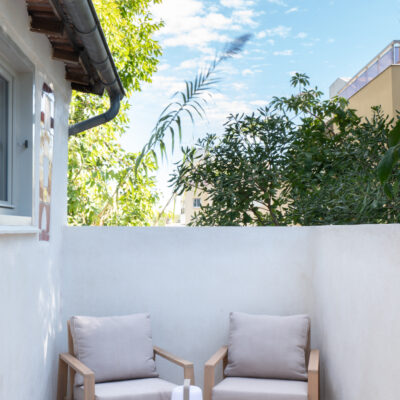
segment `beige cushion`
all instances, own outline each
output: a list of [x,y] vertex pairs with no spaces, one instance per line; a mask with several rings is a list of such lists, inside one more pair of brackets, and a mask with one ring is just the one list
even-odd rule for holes
[[213,388],[212,396],[212,400],[307,400],[308,389],[307,386],[307,382],[301,381],[269,379],[245,378],[226,378]]
[[[176,385],[164,380],[157,378],[149,378],[145,379],[140,379],[116,382],[99,383],[95,385],[95,400],[170,400],[172,391],[176,386]],[[84,391],[82,386],[75,388],[75,400],[84,400]]]
[[228,362],[225,372],[225,376],[238,377],[247,377],[273,379],[288,379],[307,380],[306,361],[306,351],[310,326],[309,318],[305,315],[283,316],[252,315],[241,313],[230,313],[230,329],[228,347]]
[[[156,366],[153,357],[152,335],[151,331],[150,318],[149,314],[134,314],[134,315],[110,317],[71,317],[71,331],[73,339],[74,352],[77,358],[94,371],[96,383],[117,380],[157,377]],[[77,385],[83,384],[82,375],[77,375],[76,380]]]

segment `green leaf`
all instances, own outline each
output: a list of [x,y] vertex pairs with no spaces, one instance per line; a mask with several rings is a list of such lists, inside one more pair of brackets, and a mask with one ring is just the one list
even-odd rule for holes
[[389,199],[393,199],[393,194],[391,185],[387,183],[385,183],[384,186],[384,191],[387,196]]
[[389,147],[392,147],[398,144],[399,144],[400,140],[400,119],[399,119],[396,124],[394,128],[389,132],[388,139],[388,143]]
[[398,159],[398,151],[397,147],[390,147],[378,165],[377,170],[379,179],[381,183],[385,183],[391,173],[395,163]]

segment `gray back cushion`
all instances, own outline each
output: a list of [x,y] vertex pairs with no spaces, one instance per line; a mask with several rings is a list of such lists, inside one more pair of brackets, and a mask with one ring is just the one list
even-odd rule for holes
[[310,325],[309,317],[305,315],[283,316],[252,315],[243,313],[230,313],[230,327],[228,347],[228,362],[225,372],[225,376],[236,377],[248,377],[270,379],[284,379],[303,380],[307,379],[306,361],[308,340]]
[[[133,315],[109,317],[72,317],[70,323],[75,356],[87,366],[94,371],[96,383],[119,380],[158,377],[153,356],[153,350],[150,318],[149,314],[133,314]],[[77,375],[76,384],[83,384],[83,376]]]

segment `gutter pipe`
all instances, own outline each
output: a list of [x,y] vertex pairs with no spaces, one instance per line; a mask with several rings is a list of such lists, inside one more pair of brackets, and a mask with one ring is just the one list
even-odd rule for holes
[[120,101],[124,97],[125,93],[112,57],[95,10],[91,0],[63,0],[63,7],[66,9],[77,34],[83,45],[91,62],[97,71],[100,78],[101,82],[105,87],[110,99],[110,108],[104,113],[73,125],[69,126],[69,136],[75,135],[81,132],[103,124],[111,120],[118,114],[120,107]]

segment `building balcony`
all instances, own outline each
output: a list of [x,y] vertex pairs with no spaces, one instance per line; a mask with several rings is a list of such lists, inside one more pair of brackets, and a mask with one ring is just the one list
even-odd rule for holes
[[330,93],[333,98],[332,94],[349,99],[358,92],[370,82],[381,74],[391,66],[400,64],[400,41],[398,40],[393,41],[384,49],[352,78],[346,81],[342,77],[343,85],[336,93]]

